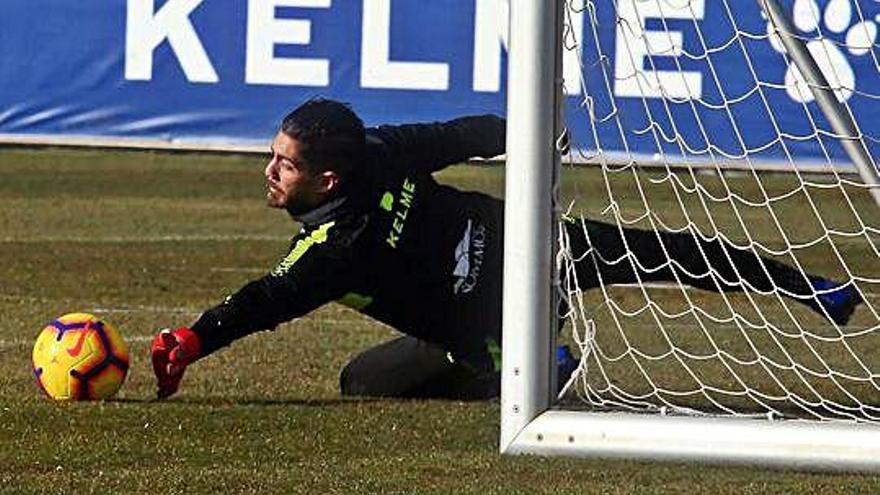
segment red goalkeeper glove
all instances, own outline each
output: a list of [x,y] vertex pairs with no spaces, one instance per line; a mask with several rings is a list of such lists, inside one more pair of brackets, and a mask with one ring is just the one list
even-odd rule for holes
[[187,366],[201,357],[201,344],[198,335],[189,328],[182,327],[174,330],[163,329],[156,335],[152,343],[151,350],[153,369],[157,379],[157,397],[162,399],[171,395],[177,391],[185,370]]

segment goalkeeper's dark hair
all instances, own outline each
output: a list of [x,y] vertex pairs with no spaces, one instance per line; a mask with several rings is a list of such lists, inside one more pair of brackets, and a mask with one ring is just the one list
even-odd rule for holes
[[362,121],[348,105],[337,101],[323,98],[315,98],[307,101],[288,114],[282,121],[281,132],[300,142],[299,154],[304,162],[304,167],[309,173],[316,174],[329,170],[336,172],[341,179],[342,185],[346,184],[358,170],[365,151],[365,129]]

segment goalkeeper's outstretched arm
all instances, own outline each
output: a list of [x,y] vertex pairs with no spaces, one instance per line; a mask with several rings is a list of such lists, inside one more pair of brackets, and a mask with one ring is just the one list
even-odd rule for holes
[[[271,273],[247,284],[220,304],[204,312],[191,326],[161,331],[155,338],[151,347],[151,356],[157,380],[157,394],[160,399],[175,394],[188,365],[243,337],[262,330],[273,330],[278,324],[304,315],[330,301],[340,298],[346,292],[350,274],[349,258],[329,242],[318,247],[297,250],[295,241],[288,255]],[[300,234],[300,241],[306,235]]]
[[462,117],[446,122],[424,124],[386,125],[367,130],[367,142],[381,149],[383,165],[394,167],[414,169],[431,173],[450,165],[460,163],[474,157],[489,158],[505,153],[506,122],[502,117],[487,115]]

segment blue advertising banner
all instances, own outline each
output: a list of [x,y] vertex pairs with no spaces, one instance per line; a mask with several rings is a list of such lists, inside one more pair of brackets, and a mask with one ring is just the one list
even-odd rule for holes
[[[504,115],[508,0],[126,0],[69,2],[58,0],[6,0],[0,4],[0,134],[132,138],[181,143],[245,145],[266,144],[282,117],[305,98],[321,95],[349,102],[368,125],[449,119],[466,114],[490,112]],[[778,41],[772,39],[756,2],[701,0],[687,2],[597,1],[593,7],[567,15],[571,30],[565,38],[580,40],[578,49],[565,52],[567,119],[580,148],[654,156],[658,153],[734,159],[749,151],[776,160],[791,155],[798,161],[846,160],[807,90],[785,63]],[[800,32],[843,90],[839,92],[861,122],[874,123],[880,115],[880,81],[874,43],[880,6],[874,2],[795,0],[786,3]],[[588,111],[599,120],[594,129],[589,123]]]

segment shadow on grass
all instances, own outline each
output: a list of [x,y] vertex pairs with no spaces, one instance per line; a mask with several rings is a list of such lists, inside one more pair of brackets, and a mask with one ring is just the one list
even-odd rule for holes
[[454,403],[499,402],[495,399],[482,401],[470,400],[466,401],[438,398],[350,397],[322,398],[285,398],[277,399],[261,397],[174,397],[165,399],[128,397],[111,399],[107,402],[126,404],[187,405],[220,407],[243,406],[263,406],[267,407],[284,406],[311,408],[347,407],[378,403],[392,405],[421,404],[427,402]]
[[346,406],[353,406],[364,403],[383,402],[406,402],[406,400],[362,397],[315,399],[297,398],[283,399],[236,397],[175,397],[166,399],[146,398],[133,398],[129,397],[113,399],[107,402],[130,404],[147,404],[154,403],[158,405],[164,404],[173,405],[177,404],[207,406],[288,406],[314,408]]

